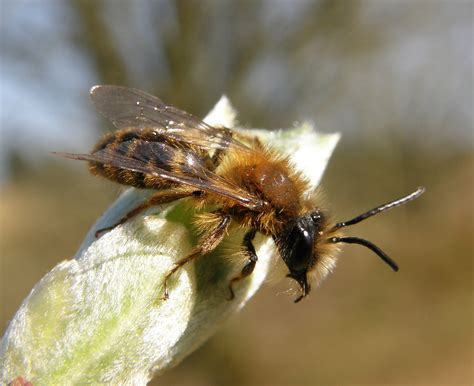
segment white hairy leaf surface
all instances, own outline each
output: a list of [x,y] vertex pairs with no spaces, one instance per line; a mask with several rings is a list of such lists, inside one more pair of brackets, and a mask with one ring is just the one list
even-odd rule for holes
[[[198,347],[215,332],[223,322],[242,307],[260,287],[278,257],[272,240],[258,234],[254,241],[259,259],[253,274],[236,285],[236,299],[228,301],[228,284],[230,279],[240,272],[243,263],[229,258],[233,246],[240,245],[243,236],[240,230],[231,231],[227,239],[212,253],[197,259],[176,272],[169,282],[170,299],[166,301],[162,300],[164,278],[176,262],[188,254],[197,240],[192,224],[193,208],[182,201],[155,207],[95,239],[96,230],[112,225],[147,198],[152,191],[130,189],[123,193],[90,230],[75,257],[58,264],[34,287],[13,318],[0,344],[0,383],[7,383],[20,376],[34,384],[77,384],[81,383],[144,384],[153,376],[176,364]],[[295,164],[310,180],[312,189],[317,186],[332,152],[339,138],[338,134],[318,134],[311,124],[306,123],[292,129],[277,131],[254,130],[250,131],[290,156]],[[224,96],[205,119],[209,124],[235,127],[236,112]]]

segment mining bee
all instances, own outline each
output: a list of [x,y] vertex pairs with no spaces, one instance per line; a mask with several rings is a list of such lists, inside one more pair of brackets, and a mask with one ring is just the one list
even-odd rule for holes
[[[90,95],[95,107],[118,129],[105,135],[96,145],[90,154],[57,153],[67,158],[88,161],[90,170],[94,174],[128,186],[151,189],[156,191],[149,199],[131,211],[114,226],[121,224],[150,207],[183,199],[191,200],[194,206],[201,209],[194,220],[201,233],[199,241],[192,251],[177,262],[167,275],[164,284],[164,297],[168,298],[167,280],[181,267],[199,256],[208,254],[222,242],[232,222],[246,231],[242,243],[242,257],[246,262],[240,273],[229,281],[230,298],[234,297],[234,285],[251,274],[259,260],[252,242],[257,232],[273,238],[278,251],[288,270],[287,276],[295,280],[302,289],[296,303],[310,293],[312,281],[320,281],[334,264],[338,245],[342,243],[359,244],[371,250],[394,270],[398,270],[397,264],[377,246],[365,239],[342,236],[342,229],[360,222],[372,216],[417,198],[424,192],[424,188],[419,188],[411,194],[377,207],[350,220],[331,224],[325,211],[321,209],[317,195],[307,194],[308,183],[304,176],[296,170],[289,159],[267,144],[263,144],[256,138],[222,127],[212,127],[195,116],[163,102],[158,98],[137,89],[108,85],[99,85],[91,88]],[[99,231],[102,233],[114,227]]]

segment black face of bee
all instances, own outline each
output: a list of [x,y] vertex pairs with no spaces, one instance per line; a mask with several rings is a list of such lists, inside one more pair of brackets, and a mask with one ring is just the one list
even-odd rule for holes
[[281,256],[289,269],[290,273],[287,275],[299,283],[302,289],[303,297],[307,295],[310,291],[310,286],[307,281],[307,271],[314,264],[315,256],[313,256],[315,239],[317,238],[323,221],[323,217],[320,211],[314,211],[301,217],[295,222],[289,225],[278,239],[278,245]]

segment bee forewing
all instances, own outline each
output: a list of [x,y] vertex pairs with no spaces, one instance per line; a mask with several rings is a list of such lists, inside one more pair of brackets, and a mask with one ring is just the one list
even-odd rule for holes
[[207,124],[195,116],[171,105],[167,105],[157,97],[137,89],[110,85],[99,85],[93,87],[90,92],[91,99],[98,111],[114,124],[118,128],[141,128],[155,129],[159,134],[167,136],[175,141],[191,144],[204,148],[213,149],[226,149],[230,146],[236,146],[242,149],[247,149],[245,145],[234,139],[230,130],[223,127],[216,128]]

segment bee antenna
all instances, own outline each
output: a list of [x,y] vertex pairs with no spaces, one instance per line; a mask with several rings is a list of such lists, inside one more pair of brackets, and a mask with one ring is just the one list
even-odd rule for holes
[[374,252],[378,256],[396,272],[399,270],[397,263],[393,260],[384,252],[378,247],[374,244],[367,240],[361,238],[355,237],[333,237],[329,240],[334,243],[339,243],[358,244],[366,247]]
[[356,224],[372,216],[385,211],[404,204],[417,198],[422,195],[425,191],[425,187],[418,187],[417,190],[411,193],[396,200],[386,203],[357,216],[350,220],[341,222],[335,224],[332,230],[335,230],[339,228],[348,226]]

